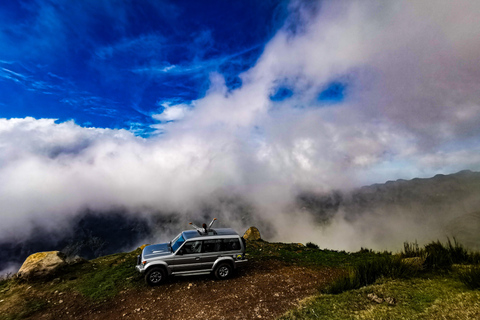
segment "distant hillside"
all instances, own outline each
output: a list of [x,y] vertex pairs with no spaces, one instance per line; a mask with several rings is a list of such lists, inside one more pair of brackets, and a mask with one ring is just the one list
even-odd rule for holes
[[[405,235],[403,240],[422,239],[423,234],[428,241],[433,238],[454,237],[471,247],[480,248],[480,172],[462,171],[455,174],[447,175],[437,175],[431,178],[406,180],[389,181],[383,184],[376,184],[359,188],[349,192],[335,191],[328,194],[302,193],[298,198],[297,205],[315,216],[318,222],[326,224],[339,215],[356,226],[362,227],[368,232],[386,233],[386,237],[395,236],[397,230]],[[369,224],[373,227],[368,228]]]

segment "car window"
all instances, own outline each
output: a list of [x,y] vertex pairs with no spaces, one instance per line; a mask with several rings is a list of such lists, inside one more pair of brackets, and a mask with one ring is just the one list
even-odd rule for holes
[[185,241],[182,235],[183,234],[179,234],[173,241],[172,239],[172,246],[171,244],[172,250],[174,253],[181,245]]
[[238,250],[240,249],[240,244],[239,239],[224,239],[223,242],[223,251],[227,251]]
[[201,253],[202,245],[202,241],[200,240],[196,240],[198,241],[194,241],[186,242],[185,244],[182,248],[183,254],[190,254]]
[[217,252],[221,251],[222,244],[222,240],[220,239],[216,239],[214,240],[204,240],[203,243],[203,252],[207,253],[212,252]]

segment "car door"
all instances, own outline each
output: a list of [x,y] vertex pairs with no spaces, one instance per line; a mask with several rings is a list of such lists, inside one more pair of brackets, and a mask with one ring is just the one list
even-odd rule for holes
[[202,263],[205,269],[212,269],[213,265],[217,259],[221,256],[222,240],[223,239],[214,239],[210,240],[204,240],[203,244],[203,248]]
[[174,259],[174,263],[172,266],[172,271],[177,272],[196,271],[202,269],[202,263],[201,259],[202,253],[202,240],[192,240],[184,243],[184,244],[177,252]]

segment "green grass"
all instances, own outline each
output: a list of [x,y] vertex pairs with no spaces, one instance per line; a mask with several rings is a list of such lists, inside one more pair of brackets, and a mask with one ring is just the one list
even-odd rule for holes
[[473,290],[478,289],[480,289],[480,265],[475,265],[467,268],[459,272],[459,278],[461,282],[465,284],[468,288]]
[[390,256],[392,253],[385,252],[381,253],[363,249],[357,252],[351,253],[343,251],[339,251],[323,249],[319,249],[309,246],[308,247],[301,244],[289,243],[291,244],[281,243],[272,243],[259,240],[261,241],[249,241],[247,244],[247,258],[262,261],[276,260],[291,264],[299,265],[309,267],[336,267],[343,268],[355,265],[363,261],[371,261],[384,256]]
[[451,270],[453,264],[476,264],[480,263],[480,252],[471,252],[469,251],[453,238],[453,243],[448,237],[445,245],[438,240],[430,243],[421,248],[418,246],[417,242],[412,243],[404,242],[404,249],[400,254],[403,258],[418,257],[425,259],[424,264],[425,269],[438,271],[441,270]]
[[[284,320],[303,319],[410,319],[480,319],[480,310],[478,302],[480,298],[480,291],[465,291],[464,285],[453,276],[437,275],[434,276],[392,280],[386,279],[379,280],[373,285],[335,295],[327,294],[321,294],[305,302],[298,308],[289,312],[280,318]],[[392,305],[386,302],[378,303],[368,298],[368,294],[374,294],[381,298],[392,298],[395,303]]]
[[[457,242],[448,240],[445,245],[438,241],[429,243],[423,248],[419,248],[418,244],[405,243],[404,250],[400,255],[390,255],[386,254],[373,256],[373,259],[360,259],[350,268],[350,272],[344,276],[337,279],[317,296],[303,303],[300,307],[285,314],[281,319],[443,319],[480,319],[480,290],[474,290],[480,288],[480,268],[478,264],[479,252],[470,252]],[[405,258],[419,257],[424,266],[418,266],[404,259]],[[369,298],[369,294],[374,294],[378,298],[384,299],[382,303],[375,302],[373,298]],[[360,250],[366,255],[369,250]]]
[[404,262],[400,256],[381,256],[373,260],[360,262],[346,275],[337,279],[323,290],[326,293],[337,294],[349,290],[355,289],[375,283],[379,278],[390,278],[394,279],[399,278],[409,278],[417,275],[418,269],[414,266]]
[[135,269],[136,259],[136,255],[139,254],[139,250],[133,252],[116,254],[95,259],[83,266],[78,266],[70,271],[70,276],[76,277],[74,288],[80,292],[83,296],[93,300],[101,300],[113,297],[120,291],[127,288],[137,286],[142,283],[139,279],[140,275]]
[[0,316],[0,319],[11,320],[24,319],[29,317],[42,310],[47,307],[47,303],[45,300],[41,299],[31,299],[29,300],[28,300],[23,304],[22,309],[19,313],[4,315],[5,316]]

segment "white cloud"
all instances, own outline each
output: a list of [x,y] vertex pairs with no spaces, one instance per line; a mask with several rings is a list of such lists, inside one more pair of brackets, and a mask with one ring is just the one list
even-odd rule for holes
[[169,103],[165,103],[161,105],[164,109],[162,113],[152,115],[152,118],[159,121],[174,121],[182,119],[186,116],[191,109],[191,107],[185,104],[180,104],[174,105]]
[[[480,40],[477,36],[480,24],[474,14],[480,6],[477,1],[413,1],[395,2],[373,1],[324,1],[317,15],[302,16],[304,28],[294,34],[289,27],[282,29],[269,43],[255,66],[241,75],[242,87],[229,91],[221,75],[212,73],[210,90],[192,106],[180,104],[165,104],[163,113],[152,116],[160,122],[175,121],[154,125],[164,133],[148,139],[139,138],[126,131],[78,127],[74,122],[56,123],[49,119],[0,119],[0,203],[2,219],[0,234],[9,236],[11,230],[26,230],[35,222],[54,228],[86,206],[100,210],[116,205],[132,208],[149,207],[165,211],[190,212],[198,210],[198,204],[223,192],[242,196],[255,206],[255,212],[278,228],[286,228],[294,222],[297,230],[311,230],[309,218],[297,220],[289,215],[289,206],[297,192],[303,190],[326,191],[335,188],[352,188],[368,181],[409,177],[413,171],[426,174],[453,169],[479,168],[478,142],[472,142],[480,133],[480,104],[479,59]],[[347,82],[345,101],[324,108],[317,100],[320,91],[330,82],[339,79]],[[269,97],[276,86],[285,80],[295,88],[292,97],[282,102],[272,102]],[[339,229],[348,231],[351,226],[343,226]]]

